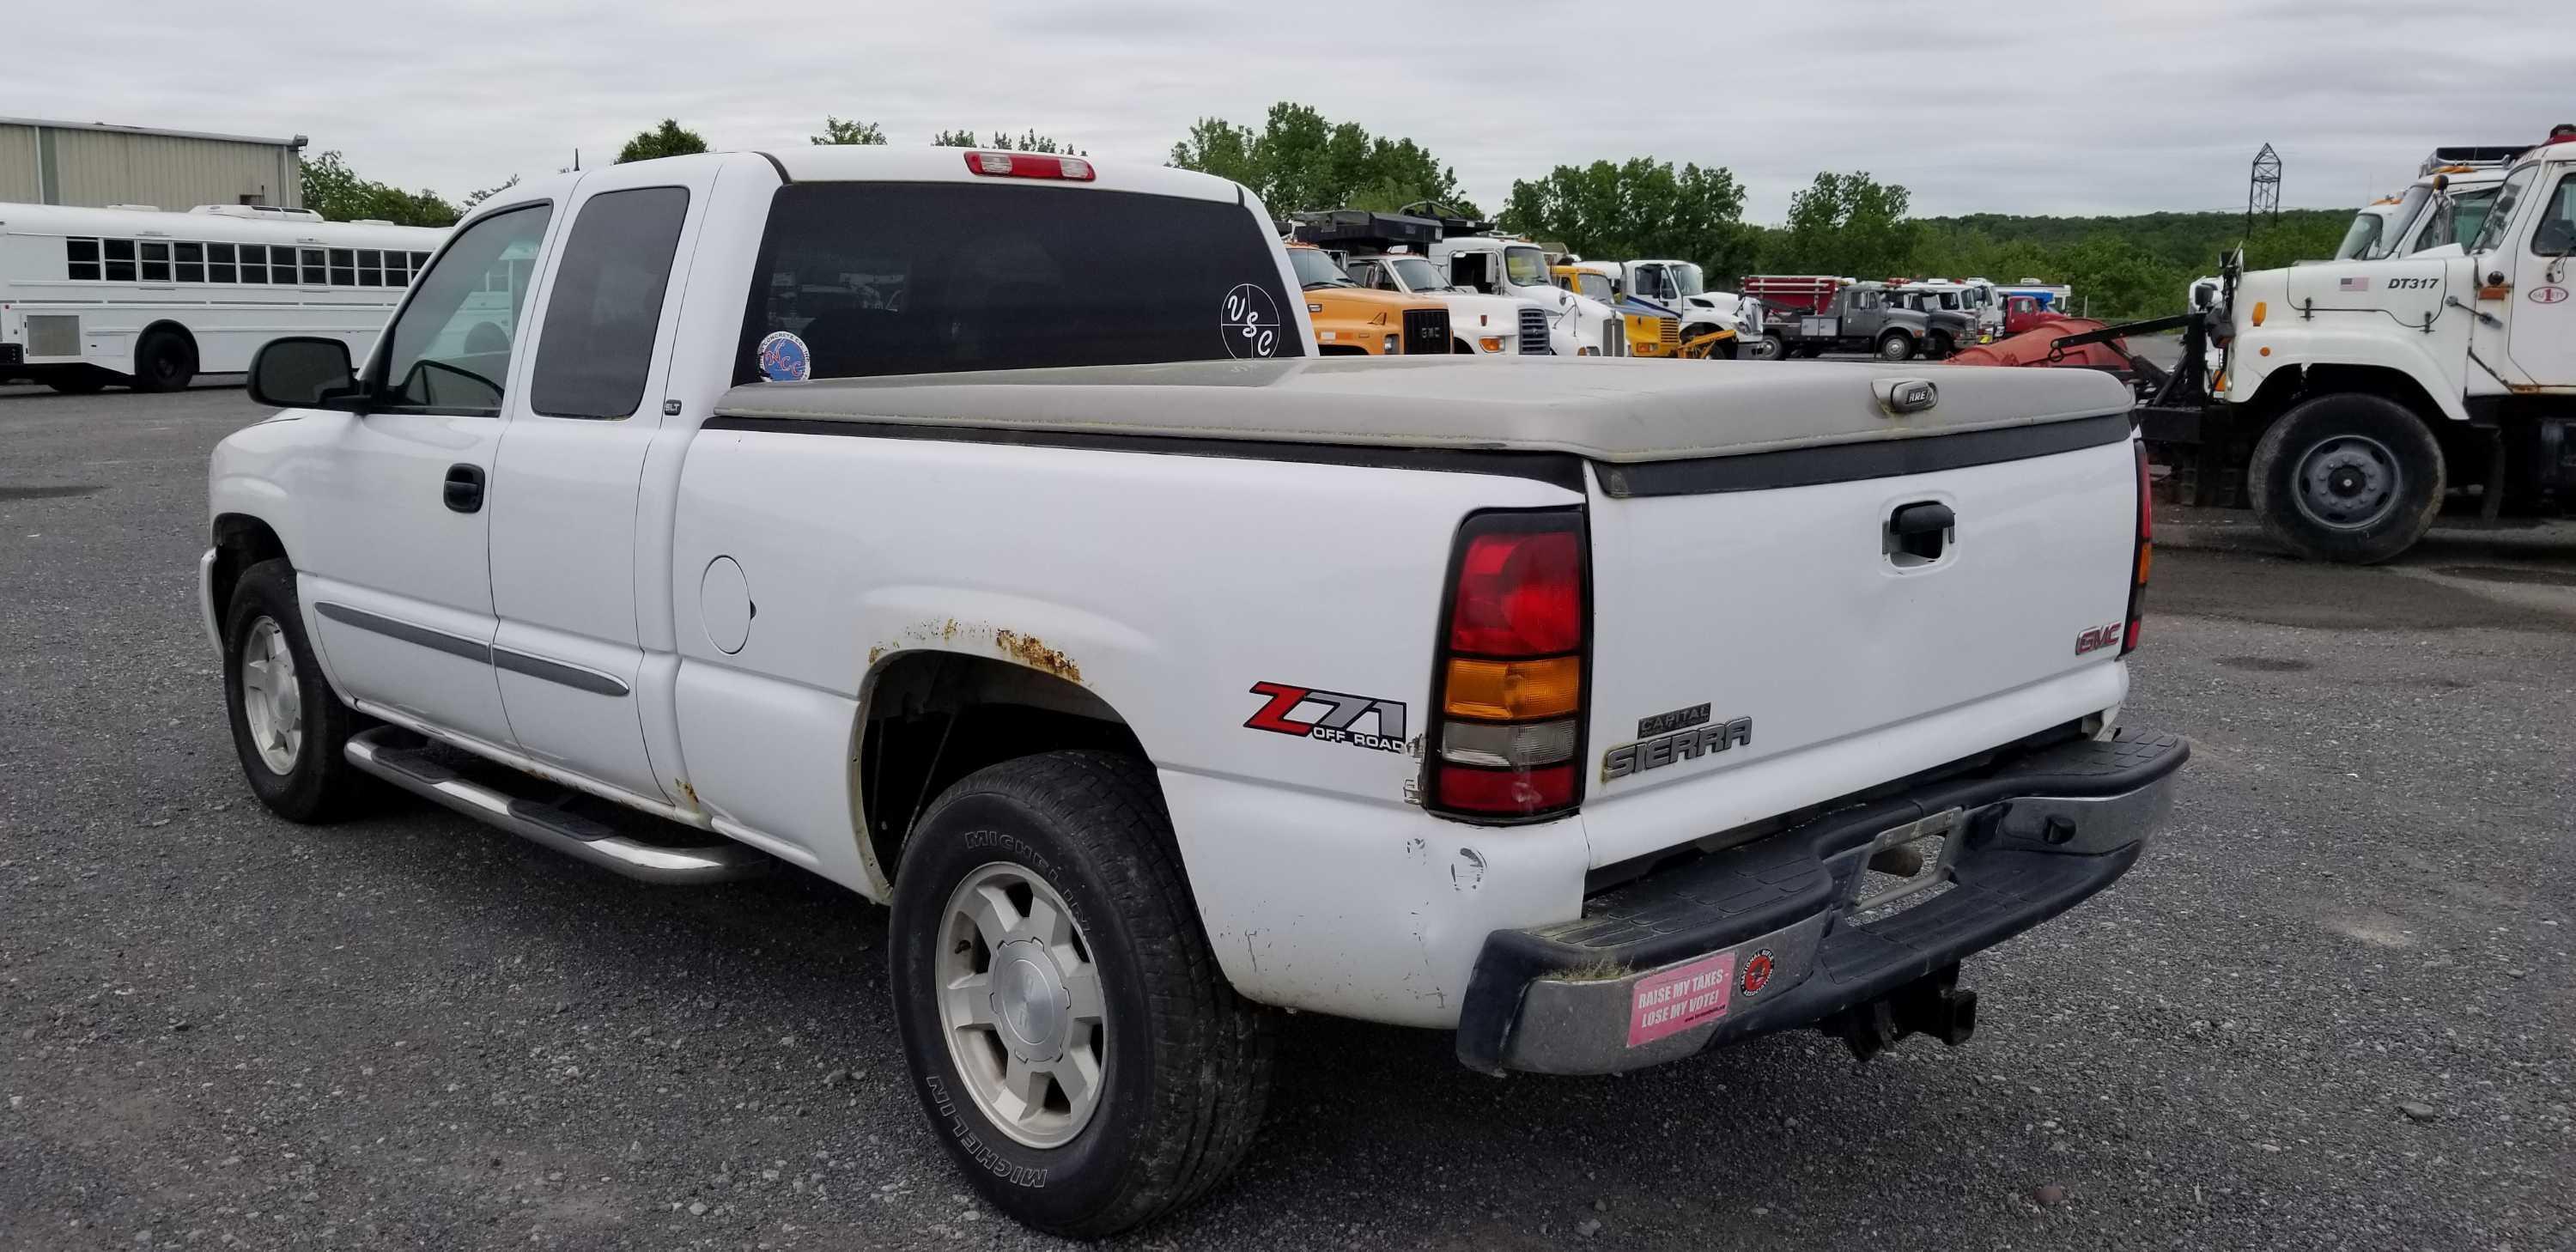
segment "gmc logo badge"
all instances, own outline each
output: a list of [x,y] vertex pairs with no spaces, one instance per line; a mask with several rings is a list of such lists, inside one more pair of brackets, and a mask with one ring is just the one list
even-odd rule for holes
[[2120,644],[2124,637],[2125,623],[2116,622],[2088,629],[2080,634],[2075,646],[2075,654],[2080,656],[2099,649]]

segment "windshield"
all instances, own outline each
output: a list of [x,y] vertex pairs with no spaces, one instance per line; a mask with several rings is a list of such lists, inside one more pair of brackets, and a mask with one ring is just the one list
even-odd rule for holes
[[2456,243],[2464,243],[2476,237],[2501,188],[2490,187],[2459,192],[2451,196],[2447,205],[2431,213],[2409,249],[2410,253]]
[[1428,260],[1420,257],[1401,257],[1382,260],[1384,264],[1397,275],[1404,289],[1410,292],[1440,291],[1449,285]]
[[2393,254],[2405,237],[2407,227],[2412,225],[2426,204],[2435,194],[2429,183],[2420,183],[2409,188],[2390,216],[2390,222],[2396,229],[2383,230],[2364,252],[2357,254],[2357,259],[2372,260],[2383,259]]
[[1596,272],[1579,271],[1574,274],[1574,289],[1578,294],[1607,303],[1614,300],[1612,285],[1607,276]]
[[2490,250],[2499,244],[2520,196],[2532,180],[2536,167],[2527,165],[2516,170],[2506,179],[2485,215],[2474,241],[2466,250],[2472,253]]
[[1525,287],[1546,287],[1552,285],[1548,263],[1544,254],[1540,249],[1530,246],[1507,247],[1504,254],[1506,278],[1511,285]]
[[1670,266],[1669,271],[1678,282],[1683,296],[1703,295],[1706,290],[1702,267],[1694,263],[1682,262]]
[[1331,258],[1318,249],[1301,247],[1288,249],[1292,267],[1301,286],[1305,288],[1324,286],[1356,286]]
[[2361,259],[2378,241],[2384,222],[2384,215],[2374,207],[2361,210],[2356,216],[2333,254],[2335,260]]

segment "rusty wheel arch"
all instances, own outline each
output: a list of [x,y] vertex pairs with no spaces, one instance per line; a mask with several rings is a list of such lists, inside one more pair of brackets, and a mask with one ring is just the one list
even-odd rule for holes
[[863,686],[853,759],[857,827],[871,875],[888,898],[906,842],[922,814],[944,789],[972,772],[1008,760],[1054,750],[1095,749],[1150,759],[1126,720],[1108,702],[1080,682],[1075,663],[1032,638],[1003,631],[996,643],[1010,659],[934,647],[878,652]]

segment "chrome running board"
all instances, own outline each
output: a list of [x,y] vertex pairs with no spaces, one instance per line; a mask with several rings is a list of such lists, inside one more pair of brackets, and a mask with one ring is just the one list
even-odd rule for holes
[[[767,854],[717,835],[713,843],[697,846],[670,846],[638,839],[628,832],[545,801],[514,795],[493,784],[464,776],[454,764],[462,750],[436,745],[397,727],[380,727],[352,736],[344,751],[349,762],[362,771],[463,814],[556,851],[637,880],[661,884],[697,884],[750,877],[766,872],[774,862]],[[638,812],[633,820],[697,836],[703,833]],[[504,774],[542,786],[538,780],[492,762],[477,773]]]

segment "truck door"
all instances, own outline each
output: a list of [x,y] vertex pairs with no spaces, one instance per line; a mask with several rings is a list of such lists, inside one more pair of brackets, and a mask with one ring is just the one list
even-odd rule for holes
[[2561,167],[2545,170],[2541,179],[2528,193],[2536,199],[2534,222],[2528,232],[2509,232],[2499,250],[2512,256],[2497,255],[2487,263],[2492,267],[2508,267],[2513,274],[2508,339],[2510,358],[2531,383],[2546,387],[2576,387],[2576,299],[2571,299],[2571,253],[2576,253],[2576,171]]
[[664,385],[683,293],[672,277],[718,174],[712,164],[680,175],[639,163],[585,176],[566,205],[566,223],[531,320],[536,330],[528,385],[513,397],[495,475],[491,590],[499,624],[492,658],[516,745],[533,759],[654,799],[668,796],[646,750],[638,690],[645,687],[638,612],[638,500],[646,455],[664,425]]
[[349,696],[502,747],[511,741],[489,658],[495,623],[489,561],[492,514],[487,504],[506,402],[523,388],[527,274],[542,254],[554,214],[549,203],[537,202],[492,212],[461,228],[420,277],[368,363],[369,412],[308,419],[340,422],[329,452],[286,471],[289,489],[313,510],[298,562],[302,594],[333,676]]

